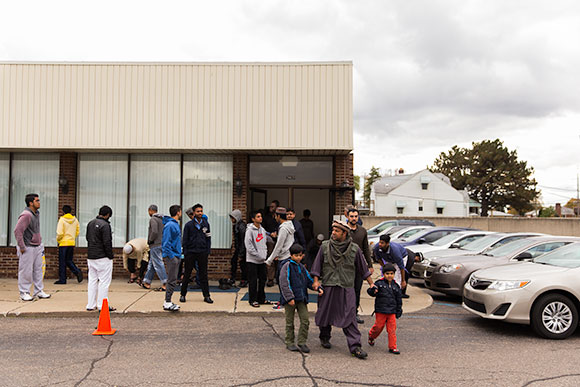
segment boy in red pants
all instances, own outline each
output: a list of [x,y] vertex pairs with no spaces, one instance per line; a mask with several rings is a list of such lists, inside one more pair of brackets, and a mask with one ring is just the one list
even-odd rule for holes
[[396,328],[396,321],[402,314],[402,296],[400,286],[394,281],[395,269],[392,264],[388,263],[383,266],[384,277],[375,282],[376,287],[370,287],[367,291],[370,296],[375,297],[375,322],[369,333],[368,342],[372,347],[375,343],[375,339],[379,336],[386,324],[386,328],[388,335],[388,344],[389,352],[397,355],[401,352],[397,349]]

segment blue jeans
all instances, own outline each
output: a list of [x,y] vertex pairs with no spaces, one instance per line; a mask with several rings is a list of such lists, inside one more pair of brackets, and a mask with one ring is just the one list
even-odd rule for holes
[[163,262],[162,255],[162,246],[157,246],[150,249],[149,256],[149,261],[148,268],[143,281],[144,283],[151,284],[155,273],[155,271],[163,285],[167,282],[167,275],[165,267]]

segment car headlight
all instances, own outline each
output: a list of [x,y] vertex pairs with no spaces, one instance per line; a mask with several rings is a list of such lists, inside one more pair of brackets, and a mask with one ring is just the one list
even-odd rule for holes
[[501,291],[517,289],[522,288],[526,286],[531,282],[529,281],[493,281],[491,285],[488,286],[488,289]]
[[431,263],[431,259],[427,258],[423,258],[423,260],[419,262],[422,263],[424,265],[429,265]]
[[463,265],[459,264],[454,264],[450,265],[443,265],[440,270],[440,272],[445,273],[450,273],[460,269],[463,268]]

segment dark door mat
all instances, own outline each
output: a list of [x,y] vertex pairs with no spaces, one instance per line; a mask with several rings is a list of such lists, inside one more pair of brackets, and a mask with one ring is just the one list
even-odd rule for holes
[[[240,288],[234,287],[231,288],[226,290],[222,289],[221,289],[217,286],[211,286],[210,284],[209,289],[210,293],[236,293],[240,291]],[[194,285],[189,285],[188,288],[188,292],[202,292],[201,288],[195,288],[191,287]],[[181,286],[177,286],[175,290],[176,293],[181,291]]]
[[[265,293],[266,297],[266,300],[273,302],[279,302],[280,300],[280,293]],[[309,303],[317,303],[318,299],[318,295],[316,294],[309,294]],[[247,293],[242,297],[241,301],[249,301],[249,293]]]

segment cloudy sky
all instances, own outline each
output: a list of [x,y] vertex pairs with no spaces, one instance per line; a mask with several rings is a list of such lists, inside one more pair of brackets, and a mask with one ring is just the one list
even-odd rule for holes
[[350,60],[354,63],[355,174],[365,174],[373,164],[384,171],[399,168],[411,173],[432,164],[437,155],[454,145],[469,146],[472,141],[499,138],[532,166],[546,205],[563,202],[576,194],[576,178],[580,165],[580,2],[573,0],[472,1],[468,0],[316,1],[120,1],[0,1],[0,61],[317,61]]

